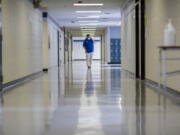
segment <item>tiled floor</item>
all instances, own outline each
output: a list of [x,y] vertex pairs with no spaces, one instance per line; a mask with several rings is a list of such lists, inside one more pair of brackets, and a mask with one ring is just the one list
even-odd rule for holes
[[74,62],[73,65],[62,67],[59,70],[54,68],[49,73],[44,75],[9,92],[4,94],[1,98],[0,113],[0,135],[180,135],[180,106],[178,102],[148,87],[143,83],[128,76],[126,73],[122,72],[118,66],[105,66],[100,64],[100,62],[94,62],[92,70],[87,70],[85,62]]

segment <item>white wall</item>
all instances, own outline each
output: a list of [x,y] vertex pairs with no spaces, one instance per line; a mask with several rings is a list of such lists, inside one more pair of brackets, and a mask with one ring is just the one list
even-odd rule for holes
[[111,62],[110,61],[111,58],[110,57],[110,29],[108,28],[106,28],[105,33],[105,63]]
[[[159,51],[158,46],[164,45],[163,44],[164,30],[165,26],[167,23],[169,18],[171,18],[176,29],[177,35],[176,40],[178,46],[180,43],[180,18],[179,14],[180,10],[180,1],[178,0],[146,0],[146,26],[145,24],[146,30],[146,78],[153,81],[158,82],[159,80],[158,76],[159,76],[158,68],[159,66]],[[122,64],[123,68],[130,71],[134,73],[135,69],[135,39],[133,34],[134,32],[134,22],[133,18],[134,14],[130,9],[132,9],[134,4],[131,3],[122,13],[123,16],[122,20]],[[169,87],[178,91],[180,91],[180,86],[179,79],[180,81],[180,76],[178,73],[177,75],[168,77],[168,87]],[[179,61],[174,61],[176,62],[168,62],[168,71],[173,71],[180,70],[180,65]],[[172,58],[173,57],[180,57],[180,53],[177,51],[178,52],[173,52],[167,53],[167,56]]]
[[50,46],[49,51],[49,67],[57,66],[58,64],[58,33],[57,33],[59,29],[49,18],[48,21],[48,31],[49,31],[48,33]]
[[[180,14],[179,16],[180,8],[180,1],[178,0],[147,0],[146,5],[146,72],[147,78],[154,81],[158,81],[158,63],[159,65],[158,58],[159,60],[158,46],[162,45],[163,43],[163,34],[165,25],[168,21],[168,18],[171,18],[176,29],[177,35],[176,40],[177,38],[177,45],[180,45]],[[177,90],[180,91],[180,85],[179,81],[180,79],[180,75],[175,75],[177,76],[172,76],[168,78],[168,85],[169,87]],[[171,71],[180,70],[180,66],[179,61],[174,61],[176,62],[169,62],[168,65],[168,71]],[[180,57],[180,53],[178,52],[173,52],[166,55],[169,57]]]
[[110,47],[111,43],[111,39],[120,39],[121,35],[120,32],[120,30],[121,32],[120,27],[114,27],[116,26],[112,27],[107,27],[105,31],[105,62],[107,63],[111,62],[111,45]]
[[135,15],[134,2],[130,2],[129,5],[122,10],[122,24],[121,45],[122,63],[122,68],[129,71],[133,73],[135,73],[135,66],[136,68],[135,61],[136,56],[135,51]]
[[110,27],[110,38],[113,39],[120,39],[121,35],[121,28],[116,26],[112,27]]
[[[62,64],[64,63],[64,34],[62,30],[48,17],[49,18],[43,18],[43,60],[43,68],[47,69],[58,65],[58,48],[59,50],[59,55],[60,55],[59,59],[59,63]],[[58,46],[58,37],[59,36],[59,49]],[[59,35],[58,35],[58,31],[59,31]],[[49,47],[50,44],[50,49]]]
[[[73,55],[73,57],[72,55],[73,60],[85,60],[86,58],[85,52],[83,47],[83,43],[84,37],[73,37],[73,52],[72,50]],[[99,42],[95,42],[94,44],[94,48],[93,59],[97,59],[100,60],[101,58],[101,41]],[[101,40],[100,37],[93,37],[93,40]],[[74,42],[74,40],[80,40],[80,42]]]
[[105,39],[106,41],[105,37],[105,33],[103,33],[101,38],[102,42],[101,51],[101,60],[104,64],[105,60],[105,41],[106,43]]
[[42,14],[39,10],[35,10],[32,5],[32,4],[27,1],[29,0],[3,0],[2,3],[3,26],[3,69],[4,83],[9,82],[28,75],[42,70],[43,61],[42,58]]
[[48,69],[49,67],[49,46],[48,31],[48,23],[47,18],[43,18],[43,67],[44,69]]
[[63,64],[64,64],[64,33],[61,29],[60,31],[60,63]]

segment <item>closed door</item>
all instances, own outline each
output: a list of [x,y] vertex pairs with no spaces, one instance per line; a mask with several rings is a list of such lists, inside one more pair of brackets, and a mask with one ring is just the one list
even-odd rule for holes
[[118,63],[117,64],[121,63],[121,59],[120,58],[121,56],[120,51],[121,53],[120,48],[120,39],[111,39],[111,63],[116,63],[114,64]]

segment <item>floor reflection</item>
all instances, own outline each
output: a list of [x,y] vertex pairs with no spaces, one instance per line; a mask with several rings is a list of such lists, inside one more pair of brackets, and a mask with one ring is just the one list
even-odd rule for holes
[[95,91],[94,84],[92,77],[92,73],[91,69],[88,69],[87,72],[86,79],[85,90],[87,97],[89,97],[94,94],[94,89]]
[[146,86],[146,85],[143,81],[137,80],[126,72],[122,71],[118,65],[112,66],[104,65],[97,61],[93,63],[92,70],[87,70],[85,62],[75,62],[69,65],[66,65],[59,68],[52,68],[49,73],[44,75],[0,96],[0,135],[60,135],[121,135],[171,135],[179,135],[180,131],[180,108],[179,103],[165,95],[156,91],[156,90]]
[[145,115],[146,103],[146,89],[145,84],[138,80],[136,80],[136,81],[135,85],[136,83],[135,89],[136,87],[136,93],[135,98],[136,106],[135,110],[136,108],[136,135],[146,135],[146,131],[145,133],[146,127],[146,122],[145,118],[146,119]]

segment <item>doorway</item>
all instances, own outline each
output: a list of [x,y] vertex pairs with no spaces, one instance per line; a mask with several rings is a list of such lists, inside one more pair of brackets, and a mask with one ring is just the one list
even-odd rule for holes
[[136,45],[136,61],[135,59],[136,63],[136,77],[141,79],[144,80],[145,80],[146,76],[145,73],[146,72],[145,69],[145,0],[135,0],[136,3],[135,10],[136,21],[135,25]]
[[123,48],[122,53],[123,51],[123,60],[124,64],[123,65],[124,69],[125,69],[135,74],[136,78],[142,79],[143,81],[146,77],[145,76],[145,0],[131,0],[133,1],[129,1],[123,6],[122,11],[122,28],[123,46],[124,44]]
[[[2,73],[3,75],[2,70],[2,10],[0,7],[0,91],[2,91],[3,86],[2,88],[3,81],[3,77]],[[0,2],[0,4],[1,4],[1,3]]]

